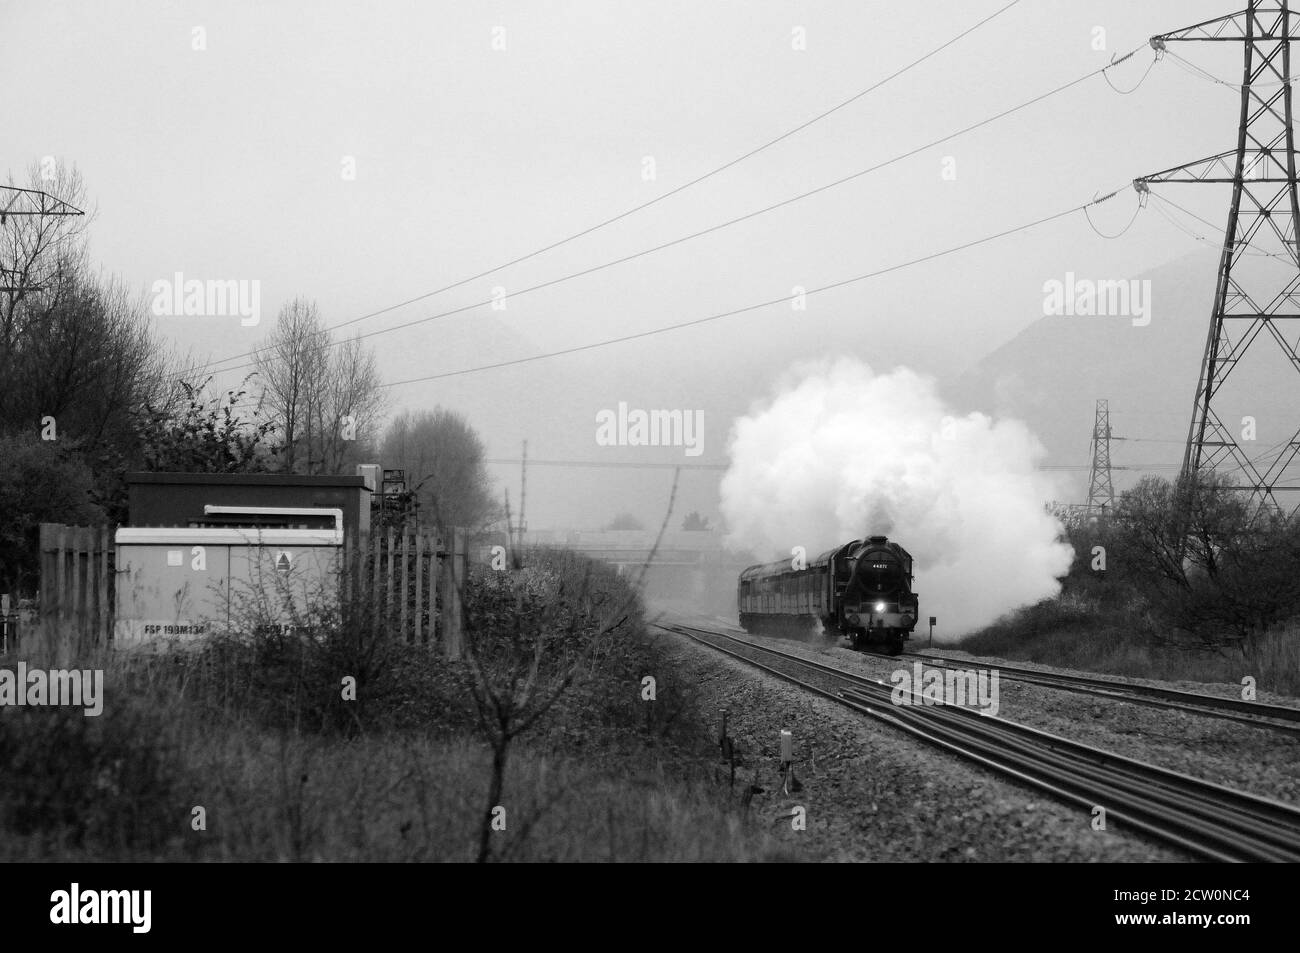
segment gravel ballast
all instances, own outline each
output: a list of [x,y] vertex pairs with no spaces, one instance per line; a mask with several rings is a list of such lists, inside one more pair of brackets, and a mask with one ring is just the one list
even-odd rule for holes
[[[1105,831],[1093,830],[1093,814],[913,738],[901,731],[676,634],[668,633],[674,670],[692,682],[702,708],[729,709],[729,732],[739,757],[735,790],[740,798],[751,785],[763,790],[753,794],[749,807],[753,821],[767,825],[806,859],[848,861],[985,861],[1122,862],[1183,861],[1191,858],[1110,821]],[[783,639],[773,643],[781,649],[880,677],[890,663],[836,648],[822,649]],[[781,729],[793,732],[796,776],[804,788],[792,795],[782,792],[779,771]],[[792,830],[792,815],[797,807],[806,813],[806,830]],[[715,620],[705,627],[722,629]]]

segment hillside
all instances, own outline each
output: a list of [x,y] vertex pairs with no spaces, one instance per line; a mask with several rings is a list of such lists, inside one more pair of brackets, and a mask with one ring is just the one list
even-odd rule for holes
[[[1078,466],[1069,475],[1075,500],[1084,497],[1096,399],[1109,399],[1113,434],[1112,455],[1117,491],[1149,472],[1172,473],[1181,459],[1208,328],[1216,270],[1216,253],[1207,249],[1135,277],[1149,283],[1150,322],[1136,327],[1131,317],[1045,316],[993,351],[945,389],[950,402],[964,412],[973,410],[1024,419],[1047,447],[1049,466]],[[1241,416],[1249,414],[1257,420],[1256,455],[1290,438],[1295,428],[1294,408],[1300,393],[1300,378],[1266,335],[1261,336],[1222,391],[1221,415],[1239,432]],[[1271,259],[1272,275],[1285,274]]]

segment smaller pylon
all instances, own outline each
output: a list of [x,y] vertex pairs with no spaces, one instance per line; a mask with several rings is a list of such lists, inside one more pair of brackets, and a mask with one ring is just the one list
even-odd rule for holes
[[1111,429],[1109,419],[1108,400],[1098,398],[1096,405],[1094,429],[1092,441],[1090,484],[1086,508],[1086,518],[1091,519],[1107,515],[1114,509],[1114,489],[1112,479],[1110,456]]

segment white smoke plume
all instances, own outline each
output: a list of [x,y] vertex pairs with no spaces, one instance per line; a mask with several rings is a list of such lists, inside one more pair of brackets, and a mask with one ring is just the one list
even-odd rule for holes
[[870,535],[887,535],[912,553],[922,616],[916,633],[928,632],[928,616],[937,615],[936,639],[948,640],[977,629],[1010,610],[1056,594],[1073,558],[1071,548],[1057,541],[1060,525],[1043,507],[1057,492],[1054,480],[1035,468],[1046,452],[1025,425],[1015,420],[995,421],[980,413],[957,418],[946,411],[933,381],[902,367],[880,376],[858,360],[840,359],[836,363],[798,366],[778,387],[776,397],[735,422],[730,437],[730,466],[721,483],[721,510],[729,530],[728,544],[773,559],[788,558],[794,547],[803,546],[809,559],[834,546]]

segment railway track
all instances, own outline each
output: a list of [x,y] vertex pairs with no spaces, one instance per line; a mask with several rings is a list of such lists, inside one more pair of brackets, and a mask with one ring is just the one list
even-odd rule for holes
[[[1300,736],[1300,709],[1146,685],[1128,683],[1100,677],[1043,672],[999,663],[994,666],[999,672],[1000,678],[1154,707],[1186,711],[1195,714],[1232,721]],[[895,661],[902,659],[915,659],[932,666],[950,670],[965,670],[980,663],[979,659],[962,660],[922,653],[904,653],[895,657],[876,653],[862,653],[870,656]]]
[[717,631],[671,623],[663,627],[902,730],[922,740],[1082,808],[1089,816],[1095,807],[1104,807],[1108,818],[1195,855],[1220,862],[1300,862],[1300,809],[1073,741],[1024,725],[961,708],[922,705],[918,693],[915,705],[893,705],[890,687],[868,677]]

